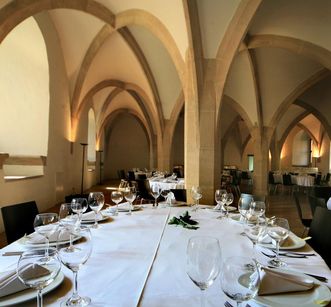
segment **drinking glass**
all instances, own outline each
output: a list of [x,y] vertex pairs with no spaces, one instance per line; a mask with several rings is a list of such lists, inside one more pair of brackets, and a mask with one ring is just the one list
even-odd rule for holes
[[95,215],[95,221],[92,227],[93,228],[97,228],[99,227],[97,217],[98,219],[98,214],[102,208],[104,204],[105,200],[104,196],[102,192],[91,192],[88,197],[88,203],[92,211],[94,211]]
[[73,198],[71,202],[71,210],[76,213],[77,213],[79,217],[79,221],[81,222],[82,221],[82,217],[83,213],[87,210],[88,206],[87,200],[84,198]]
[[127,214],[131,215],[132,214],[132,210],[133,206],[132,204],[136,197],[136,191],[135,187],[127,187],[124,192],[124,196],[127,202],[128,200],[129,204],[129,213]]
[[193,206],[193,211],[197,211],[199,205],[199,201],[202,197],[202,192],[200,187],[198,186],[192,186],[191,191],[191,195],[192,197],[195,201],[194,208]]
[[255,220],[259,221],[259,217],[263,216],[265,213],[265,211],[266,207],[265,202],[261,201],[254,201],[251,203],[250,210],[250,214],[258,218]]
[[186,271],[189,277],[195,285],[199,287],[201,291],[201,307],[205,306],[205,295],[204,290],[211,286],[220,273],[221,253],[220,245],[218,239],[212,237],[204,236],[197,236],[189,239],[187,247],[187,258]]
[[113,191],[111,194],[111,199],[116,205],[115,211],[114,211],[113,215],[118,215],[118,205],[123,199],[123,195],[121,191]]
[[253,197],[249,196],[241,196],[238,201],[238,208],[239,212],[243,218],[246,225],[247,221],[247,215],[249,212],[251,204],[252,201],[253,203]]
[[61,264],[58,258],[56,249],[51,247],[48,251],[48,256],[46,261],[45,258],[45,249],[35,249],[24,252],[20,257],[17,264],[17,275],[20,281],[26,285],[37,290],[37,307],[43,307],[42,290],[47,286],[53,282],[58,275],[61,268]]
[[247,301],[255,297],[258,291],[260,283],[260,274],[257,265],[255,261],[251,259],[246,257],[233,256],[224,260],[222,264],[221,273],[221,286],[224,293],[230,298],[236,301],[237,306],[241,306],[243,301]]
[[228,217],[228,206],[232,204],[234,200],[234,196],[233,193],[226,193],[225,200],[226,213],[226,217]]
[[[73,214],[72,208],[71,207],[71,203],[65,203],[60,206],[59,217],[59,221],[60,225],[66,229],[70,232],[71,229],[77,227],[79,227],[80,223],[80,220],[78,214]],[[73,237],[70,233],[70,246],[72,246],[72,241]]]
[[162,190],[160,185],[156,183],[151,186],[151,195],[154,197],[155,201],[154,205],[152,206],[155,208],[157,208],[157,199],[160,195]]
[[213,209],[218,210],[222,210],[223,205],[224,205],[223,201],[224,197],[223,195],[228,193],[227,192],[225,189],[217,189],[215,192],[215,200],[217,204],[215,208]]
[[81,226],[83,227],[71,229],[71,234],[77,239],[72,242],[73,246],[71,246],[67,239],[68,235],[67,230],[63,229],[59,232],[58,242],[57,247],[59,258],[64,265],[73,272],[74,285],[74,289],[71,297],[62,303],[62,306],[85,306],[91,303],[91,299],[88,297],[81,297],[78,293],[78,272],[82,265],[86,263],[90,256],[92,251],[92,241],[90,229],[87,227]]
[[49,244],[49,240],[50,236],[56,232],[58,228],[58,214],[56,213],[40,213],[42,214],[37,214],[34,220],[34,228],[37,233],[41,235],[46,239],[46,243],[45,256],[48,257]]
[[269,236],[276,242],[276,257],[269,261],[268,263],[273,266],[278,267],[284,266],[287,264],[279,258],[279,249],[280,241],[284,240],[288,237],[289,231],[289,224],[286,218],[276,218],[271,221],[271,222],[268,227],[267,231]]
[[259,217],[255,224],[251,225],[247,228],[246,229],[245,233],[248,238],[249,238],[253,245],[253,249],[254,255],[255,257],[256,251],[256,245],[267,233],[268,220],[264,217]]
[[162,197],[165,199],[166,205],[167,206],[171,206],[171,199],[168,199],[169,193],[172,192],[168,189],[163,189],[161,193]]

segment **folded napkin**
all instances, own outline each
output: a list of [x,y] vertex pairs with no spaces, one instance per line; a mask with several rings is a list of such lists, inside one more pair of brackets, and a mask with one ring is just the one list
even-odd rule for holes
[[267,295],[283,293],[294,292],[306,291],[312,289],[315,285],[313,280],[309,279],[309,277],[306,277],[289,272],[281,272],[275,269],[263,268],[261,275],[261,282],[258,294],[261,295]]
[[118,206],[118,209],[121,210],[129,210],[130,206],[130,203],[128,202],[122,202],[124,203],[120,203]]
[[[29,287],[22,283],[18,277],[17,275],[16,268],[15,270],[11,270],[6,272],[0,273],[0,297],[3,297],[29,288]],[[23,271],[23,275],[24,274],[26,279],[29,279],[41,277],[49,274],[50,272],[45,268],[36,264],[34,268],[32,265],[27,265],[25,271]]]
[[[45,237],[35,232],[27,236],[28,240],[29,240],[28,243],[37,244],[42,244],[46,243],[46,241]],[[49,242],[52,243],[56,242],[58,239],[58,235],[59,237],[60,230],[57,230],[56,232],[52,234],[49,238]],[[63,232],[62,230],[61,236],[61,240],[64,241],[69,240],[70,238],[70,233],[68,232]]]
[[[94,211],[90,211],[90,212],[85,213],[82,215],[82,219],[83,223],[85,221],[94,221],[95,219],[95,215]],[[99,219],[99,216],[98,217]]]
[[169,203],[174,204],[176,203],[176,199],[174,194],[173,192],[169,192],[167,196],[166,202]]

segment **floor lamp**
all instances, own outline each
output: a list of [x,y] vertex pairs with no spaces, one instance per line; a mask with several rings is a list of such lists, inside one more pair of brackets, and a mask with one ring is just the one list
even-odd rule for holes
[[99,183],[101,186],[102,182],[102,154],[103,150],[98,150],[99,154]]
[[85,143],[80,143],[81,146],[82,144],[83,149],[82,164],[82,169],[81,184],[81,194],[83,194],[84,177],[84,173],[85,159],[85,147],[89,144]]

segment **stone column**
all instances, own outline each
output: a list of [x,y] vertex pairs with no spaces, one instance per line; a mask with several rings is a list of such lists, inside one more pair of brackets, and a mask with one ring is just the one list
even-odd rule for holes
[[271,170],[279,170],[280,168],[280,158],[281,150],[279,146],[279,142],[277,140],[276,136],[274,136],[271,141],[270,147],[271,157]]
[[268,195],[268,182],[269,160],[269,148],[271,129],[268,127],[264,127],[262,129],[255,127],[252,132],[252,138],[254,146],[254,172],[253,177],[254,189],[252,193],[262,195]]

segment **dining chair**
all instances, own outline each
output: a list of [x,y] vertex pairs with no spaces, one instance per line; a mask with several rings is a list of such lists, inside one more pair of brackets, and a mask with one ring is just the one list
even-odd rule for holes
[[171,192],[173,192],[175,197],[176,201],[181,201],[186,202],[187,200],[187,193],[186,189],[171,189]]
[[[89,194],[73,194],[65,196],[65,203],[71,203],[72,199],[77,198],[85,198],[88,202],[88,198]],[[91,211],[90,207],[88,206],[87,210],[85,211],[87,212]]]
[[310,228],[308,234],[311,238],[309,241],[309,245],[315,250],[319,253],[329,267],[331,268],[331,236],[329,235],[331,232],[331,211],[326,208],[321,207],[317,207],[311,223]]
[[302,209],[300,203],[300,193],[298,192],[294,192],[294,197],[297,210],[300,220],[304,227],[304,231],[303,231],[302,236],[302,238],[308,229],[309,229],[312,219],[307,219],[303,218]]
[[242,194],[241,192],[240,197],[246,197],[253,198],[254,201],[261,201],[265,203],[266,207],[266,209],[269,209],[268,199],[267,199],[266,195],[258,195],[243,193]]
[[312,214],[313,217],[315,213],[317,207],[327,208],[325,200],[323,198],[317,197],[313,195],[308,195],[308,199]]
[[30,234],[30,233],[34,232],[34,222],[35,216],[39,213],[38,208],[35,201],[30,201],[22,203],[15,204],[4,207],[1,208],[5,232],[6,232],[7,244],[9,244],[17,240],[26,234]]
[[150,193],[150,187],[149,182],[146,178],[145,180],[136,180],[137,186],[137,198],[141,200],[142,201],[146,200],[149,201],[154,201],[154,199]]

